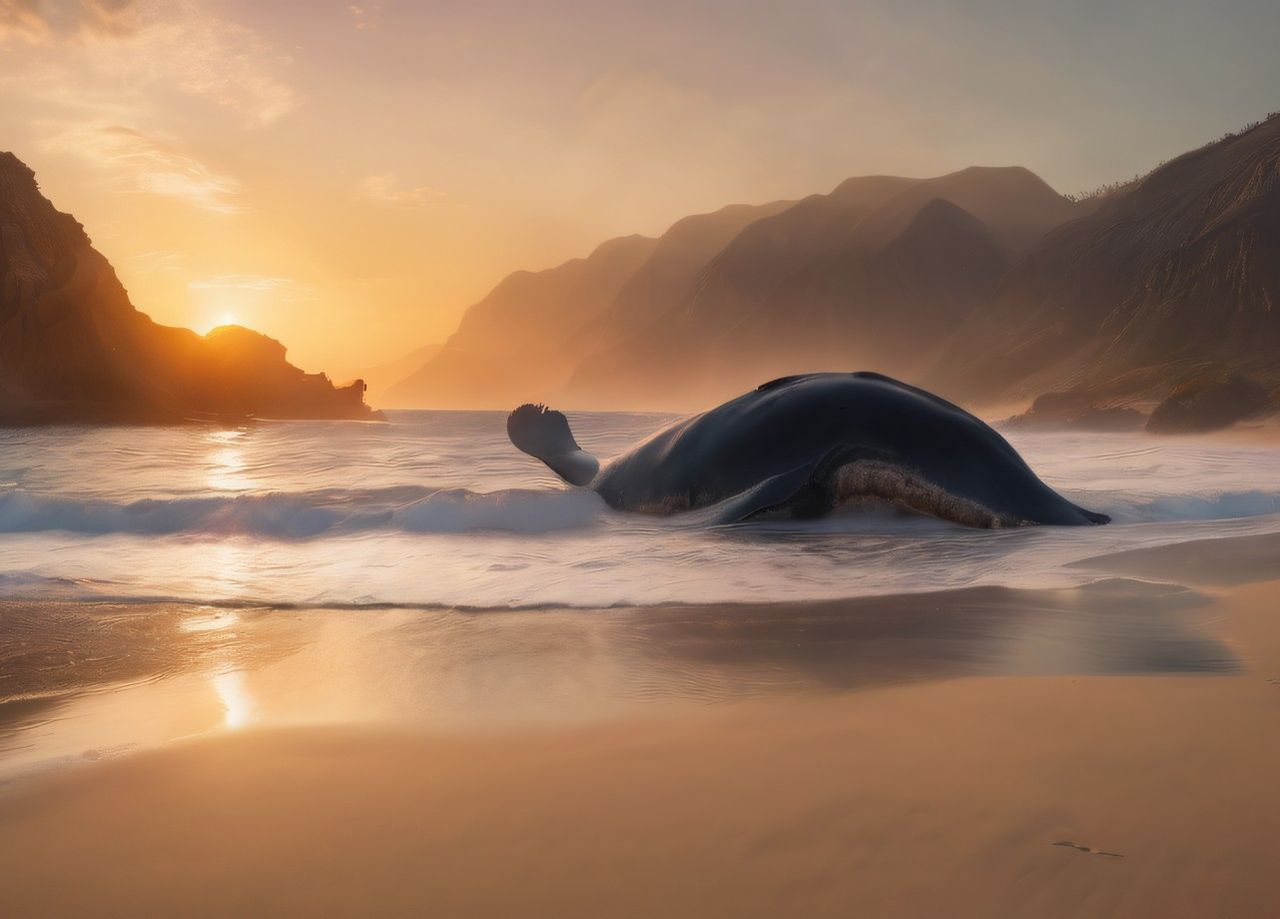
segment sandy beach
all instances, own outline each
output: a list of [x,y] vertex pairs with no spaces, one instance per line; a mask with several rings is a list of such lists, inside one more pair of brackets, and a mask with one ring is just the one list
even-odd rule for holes
[[[942,664],[851,687],[813,682],[695,703],[624,707],[566,723],[426,728],[365,723],[216,731],[154,749],[14,779],[0,791],[0,911],[13,916],[294,914],[323,915],[1016,916],[1271,916],[1280,893],[1272,855],[1280,798],[1274,778],[1280,765],[1280,630],[1273,617],[1280,591],[1267,541],[1219,541],[1213,551],[1254,558],[1232,570],[1231,584],[1205,584],[1175,550],[1108,562],[1151,580],[1182,572],[1197,583],[1193,620],[1234,656],[1234,667],[1129,675],[1003,675],[957,666],[936,641],[916,658]],[[791,644],[807,656],[839,637],[828,629]],[[1156,611],[1166,593],[1124,602]],[[901,637],[880,647],[887,661],[905,648]],[[865,622],[875,600],[852,619]],[[728,645],[754,645],[739,634]]]

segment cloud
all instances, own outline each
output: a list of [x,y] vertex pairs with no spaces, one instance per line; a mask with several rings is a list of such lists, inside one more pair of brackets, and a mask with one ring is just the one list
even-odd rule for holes
[[398,185],[395,173],[384,173],[367,177],[359,183],[358,190],[361,196],[376,202],[407,208],[421,207],[441,200],[447,196],[444,191],[428,186],[402,187]]
[[197,289],[245,289],[259,291],[268,291],[299,286],[296,282],[287,278],[245,274],[225,274],[190,282],[189,287]]
[[[133,42],[140,46],[136,49],[152,56],[159,66],[144,68],[139,76],[159,83],[172,76],[182,91],[238,112],[260,124],[270,124],[297,106],[294,91],[279,75],[291,63],[287,57],[274,51],[258,34],[243,26],[223,19],[189,3],[177,5],[184,12],[176,16],[154,16]],[[130,68],[118,49],[113,63],[126,74]]]
[[0,0],[0,45],[19,45],[5,50],[0,67],[25,94],[39,96],[49,101],[92,109],[121,104],[144,108],[149,96],[177,92],[232,110],[252,123],[269,125],[297,105],[293,89],[283,77],[292,62],[251,29],[218,15],[196,0]]
[[129,261],[138,271],[150,273],[163,273],[180,271],[185,268],[187,260],[186,254],[175,250],[152,250],[129,257]]
[[12,37],[30,43],[41,43],[83,34],[100,35],[125,35],[137,29],[137,3],[133,0],[0,0],[0,42]]
[[357,30],[368,31],[377,29],[380,20],[382,9],[382,3],[377,0],[365,0],[365,2],[349,4],[348,11]]
[[75,155],[113,176],[113,189],[123,192],[151,194],[174,198],[209,211],[231,215],[244,209],[236,200],[240,185],[235,179],[218,173],[179,149],[172,141],[145,135],[134,128],[116,124],[69,127],[55,134],[45,145],[50,149]]
[[224,274],[207,278],[195,280],[188,283],[188,289],[205,291],[218,290],[231,290],[258,293],[272,293],[280,295],[279,299],[290,301],[310,299],[315,290],[310,286],[290,278],[249,274]]

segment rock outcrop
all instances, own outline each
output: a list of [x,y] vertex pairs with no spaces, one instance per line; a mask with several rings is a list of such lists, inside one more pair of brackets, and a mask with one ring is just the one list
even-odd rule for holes
[[168,423],[204,417],[371,418],[376,415],[364,402],[364,384],[360,381],[336,388],[324,374],[308,374],[286,362],[284,345],[250,330],[228,326],[203,337],[190,330],[159,325],[135,308],[108,261],[92,245],[82,226],[71,215],[60,212],[41,194],[32,171],[11,153],[0,153],[0,423],[97,422],[126,423]]
[[1267,389],[1251,379],[1236,374],[1223,377],[1193,380],[1179,385],[1152,413],[1145,427],[1153,433],[1175,434],[1208,432],[1229,427],[1239,422],[1266,414],[1276,408]]
[[1053,392],[1038,396],[1027,411],[1006,421],[1005,426],[1015,429],[1066,429],[1101,432],[1132,431],[1142,427],[1149,417],[1138,409],[1120,405],[1097,405],[1091,393]]

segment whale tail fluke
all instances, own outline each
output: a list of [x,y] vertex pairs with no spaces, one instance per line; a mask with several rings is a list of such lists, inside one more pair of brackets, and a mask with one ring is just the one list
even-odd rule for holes
[[544,405],[531,403],[522,405],[511,412],[507,420],[507,432],[512,443],[520,450],[541,460],[568,483],[579,486],[589,485],[599,471],[599,461],[578,446],[564,414]]

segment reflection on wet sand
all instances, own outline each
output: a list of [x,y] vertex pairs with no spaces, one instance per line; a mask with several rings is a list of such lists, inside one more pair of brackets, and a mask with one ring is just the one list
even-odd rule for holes
[[211,683],[221,703],[224,713],[223,723],[227,729],[237,729],[246,726],[250,721],[253,709],[253,700],[247,689],[245,672],[241,671],[229,671],[213,675]]
[[1112,579],[1080,588],[1039,590],[981,587],[955,591],[815,603],[471,612],[447,610],[224,610],[167,606],[117,608],[90,604],[0,605],[0,617],[17,640],[6,646],[0,707],[0,747],[9,771],[55,758],[150,745],[211,730],[292,724],[392,723],[465,728],[590,721],[651,705],[699,705],[768,694],[838,690],[984,674],[1092,674],[1232,671],[1236,663],[1225,646],[1198,626],[1205,598],[1183,587]]
[[21,773],[39,765],[84,756],[125,751],[163,744],[175,739],[247,722],[250,708],[234,682],[215,683],[221,674],[246,673],[295,654],[306,638],[296,616],[259,610],[224,610],[170,604],[132,605],[65,602],[15,602],[0,603],[0,632],[8,639],[0,644],[0,777]]
[[737,670],[748,681],[764,679],[794,688],[819,685],[847,688],[883,683],[978,674],[1022,675],[1132,673],[1183,671],[1222,672],[1235,666],[1225,646],[1196,628],[1193,613],[1208,601],[1200,595],[1180,587],[1116,580],[1076,588],[1035,590],[982,587],[946,592],[816,603],[731,608],[730,615],[709,616],[699,607],[675,607],[656,610],[638,626],[656,657]]

